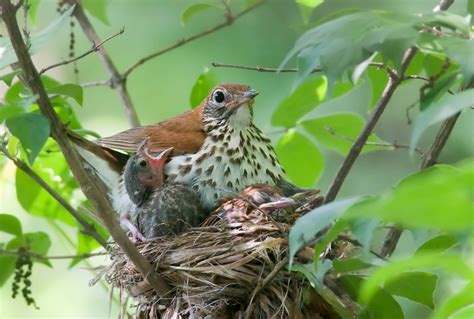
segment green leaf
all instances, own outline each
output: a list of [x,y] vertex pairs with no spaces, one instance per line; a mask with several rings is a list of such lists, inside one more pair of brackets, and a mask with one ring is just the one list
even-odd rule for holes
[[450,117],[460,111],[474,105],[474,89],[470,89],[454,95],[444,95],[438,102],[434,103],[417,117],[412,134],[410,145],[413,150],[417,146],[423,132],[430,126],[440,122]]
[[181,20],[183,25],[186,25],[191,17],[200,12],[205,11],[209,9],[216,8],[221,9],[215,5],[204,3],[197,3],[199,4],[194,4],[187,7],[182,14]]
[[468,306],[472,309],[474,304],[473,294],[474,288],[474,281],[471,280],[462,290],[451,296],[438,305],[432,319],[443,319],[448,318],[452,319],[457,318],[461,318],[465,319],[472,318],[472,316],[464,317],[459,317],[453,314],[458,314],[459,310],[460,310]]
[[28,0],[29,9],[28,10],[28,15],[33,24],[35,24],[36,18],[36,14],[38,10],[39,6],[41,0]]
[[434,253],[430,253],[428,254],[422,254],[413,256],[407,259],[394,261],[382,267],[377,268],[367,280],[361,288],[359,300],[365,304],[369,303],[376,293],[381,283],[383,282],[387,285],[401,277],[407,271],[411,271],[415,269],[426,268],[442,269],[443,270],[450,274],[454,274],[467,279],[472,279],[474,276],[474,272],[464,261],[460,255],[450,255]]
[[[33,55],[41,50],[50,40],[56,36],[58,32],[65,29],[64,26],[69,22],[69,18],[72,13],[75,7],[73,6],[67,10],[66,10],[64,14],[55,20],[51,22],[48,26],[41,31],[30,36],[30,40],[31,46],[29,47],[29,51],[30,55]],[[0,64],[0,70],[13,63],[17,61],[16,55],[12,46],[8,38],[6,37],[0,37],[0,51],[1,55]]]
[[436,102],[441,98],[457,83],[458,83],[461,78],[461,76],[457,70],[456,70],[443,74],[427,92],[423,94],[420,100],[420,110],[423,111],[427,108],[432,104]]
[[413,301],[427,306],[432,309],[435,307],[433,299],[433,295],[436,288],[438,278],[435,274],[426,272],[412,271],[414,272],[405,272],[401,274],[395,279],[385,283],[384,288],[388,292],[393,295],[404,297]]
[[373,67],[368,69],[368,74],[371,84],[373,92],[372,93],[372,98],[371,107],[373,107],[377,102],[380,98],[386,85],[388,82],[388,73],[383,70],[375,68],[374,69]]
[[49,88],[48,87],[47,92],[50,94],[56,94],[73,98],[78,104],[82,106],[83,102],[83,90],[82,86],[74,84],[63,84],[55,87]]
[[300,85],[287,97],[279,104],[272,116],[272,125],[277,126],[291,127],[295,125],[298,120],[304,115],[313,109],[325,99],[327,88],[327,82],[325,78],[319,76],[305,82]]
[[[404,315],[401,307],[398,303],[387,291],[380,287],[374,287],[375,291],[373,297],[370,302],[366,303],[366,307],[360,315],[360,318],[394,319],[398,318],[403,319]],[[346,275],[338,278],[338,281],[347,292],[353,299],[360,299],[360,287],[366,284],[366,282],[362,277],[350,275]]]
[[315,8],[323,3],[323,0],[295,0],[296,4],[297,3],[303,19],[304,23],[308,23],[309,20],[311,16],[311,14]]
[[27,155],[30,164],[33,164],[37,156],[49,137],[50,131],[49,121],[42,114],[36,113],[25,113],[7,119],[6,124],[10,132],[19,139]]
[[317,242],[314,248],[314,271],[317,273],[320,262],[321,261],[319,257],[323,251],[327,248],[329,244],[339,236],[348,226],[347,221],[341,219],[336,222],[324,236],[322,239]]
[[455,313],[449,318],[451,319],[470,319],[474,318],[474,303],[471,303],[471,305],[461,309]]
[[352,205],[360,199],[358,197],[357,197],[336,201],[319,207],[300,217],[292,228],[289,235],[290,257],[290,264],[291,264],[294,256],[301,247],[313,239],[319,232],[338,218]]
[[[365,123],[364,119],[356,114],[350,113],[342,113],[307,121],[302,124],[305,130],[309,132],[313,136],[321,143],[329,148],[334,150],[344,156],[348,153],[354,142],[360,133]],[[389,149],[391,148],[371,145],[365,145],[363,149],[364,152],[380,149]],[[368,142],[378,143],[382,143],[383,141],[375,135],[373,134],[369,137]]]
[[81,0],[81,4],[86,10],[88,12],[95,17],[105,24],[110,26],[110,23],[107,16],[107,8],[109,4],[110,0]]
[[424,243],[417,249],[416,254],[422,253],[426,253],[436,251],[440,252],[440,253],[445,251],[448,250],[460,242],[453,236],[449,234],[444,234],[435,237],[428,240]]
[[0,81],[3,81],[6,85],[10,87],[12,84],[14,78],[20,73],[21,73],[21,70],[17,70],[13,71],[0,77]]
[[14,216],[13,215],[5,214],[0,214],[0,231],[8,233],[13,235],[17,237],[21,237],[22,235],[22,229],[20,221]]
[[[348,221],[349,226],[353,237],[359,241],[362,246],[363,252],[369,252],[370,250],[371,244],[375,231],[380,224],[380,220],[376,218],[371,219],[360,218],[356,219],[352,219]],[[370,198],[366,198],[364,202],[371,199]]]
[[[85,234],[81,231],[77,231],[77,249],[76,253],[79,255],[90,253],[96,249],[100,247],[100,244],[93,238]],[[105,228],[100,225],[85,214],[81,214],[84,219],[93,226],[100,235],[106,240],[109,235]],[[83,258],[75,258],[70,263],[69,267],[73,267],[81,261],[83,261]],[[77,227],[82,230],[82,226],[78,224]]]
[[456,37],[443,37],[438,40],[443,47],[446,53],[447,57],[456,62],[459,63],[461,71],[464,77],[464,83],[466,84],[470,83],[473,79],[474,75],[474,59],[472,58],[474,55],[474,41],[465,39],[461,39]]
[[[75,221],[69,213],[48,193],[26,174],[17,168],[16,175],[16,190],[18,201],[23,208],[32,215],[55,219],[72,226],[76,225]],[[63,197],[68,202],[72,200],[72,196],[74,191],[77,186],[63,157],[60,152],[53,152],[44,157],[40,156],[36,161],[34,167],[35,172],[40,175],[45,182]],[[53,143],[47,143],[46,148],[52,147]]]
[[206,68],[205,68],[204,72],[199,76],[197,80],[192,89],[190,97],[190,101],[192,108],[196,107],[208,96],[211,91],[217,84],[217,75],[213,72]]
[[[33,233],[28,233],[24,234],[24,238],[26,245],[27,249],[37,254],[42,255],[47,255],[48,252],[51,246],[51,241],[47,233],[41,232],[35,232]],[[44,264],[50,267],[52,267],[51,263],[47,259],[43,259],[33,258],[34,261],[40,263]]]
[[345,273],[354,272],[367,269],[373,267],[373,265],[365,262],[360,259],[354,258],[350,258],[352,259],[334,259],[333,262],[333,269],[340,273]]
[[11,117],[15,116],[24,112],[24,110],[21,106],[15,105],[6,105],[0,104],[0,123],[2,123],[7,119]]
[[0,254],[0,287],[2,287],[13,274],[14,274],[16,261],[17,260],[17,256],[11,255],[2,255]]
[[388,191],[377,199],[359,203],[351,208],[346,215],[347,218],[381,218],[387,222],[398,223],[406,227],[416,227],[424,229],[436,229],[461,233],[469,229],[473,216],[472,203],[472,192],[474,177],[474,169],[460,170],[443,166],[435,166],[407,177],[392,191]]
[[[281,137],[275,149],[280,162],[285,169],[288,176],[293,182],[302,187],[312,187],[322,172],[324,167],[324,157],[315,145],[306,137],[294,129],[290,129]],[[305,159],[304,161],[295,161],[295,154]]]

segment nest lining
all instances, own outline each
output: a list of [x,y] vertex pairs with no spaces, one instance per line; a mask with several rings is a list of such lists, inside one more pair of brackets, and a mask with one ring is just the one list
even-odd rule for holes
[[[126,290],[135,298],[137,305],[137,318],[312,318],[325,317],[329,306],[320,300],[314,303],[314,291],[301,274],[286,271],[288,252],[288,231],[300,213],[313,208],[320,201],[314,197],[290,210],[279,208],[262,210],[251,207],[245,199],[234,199],[220,207],[226,208],[237,208],[241,215],[230,222],[217,210],[204,222],[202,227],[192,228],[186,232],[175,237],[161,237],[148,242],[137,242],[137,249],[154,265],[155,269],[173,288],[168,297],[158,298],[139,272],[117,246],[112,255],[112,263],[107,278],[112,285]],[[246,207],[243,216],[241,207]]]

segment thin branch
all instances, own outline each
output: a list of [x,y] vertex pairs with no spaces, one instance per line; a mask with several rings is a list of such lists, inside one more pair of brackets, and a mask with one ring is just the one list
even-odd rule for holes
[[[406,144],[399,144],[396,140],[392,143],[375,142],[371,142],[367,141],[365,145],[377,146],[381,147],[385,147],[397,149],[411,149],[411,146]],[[326,125],[324,128],[332,135],[336,137],[340,138],[353,143],[355,140],[347,136],[342,135],[338,133]],[[413,149],[421,156],[425,154],[418,148]]]
[[151,60],[183,45],[200,38],[215,32],[234,23],[234,21],[253,10],[265,2],[265,0],[262,0],[247,8],[236,15],[232,15],[230,12],[226,12],[226,20],[223,22],[209,29],[195,34],[187,38],[184,38],[174,44],[142,58],[129,67],[123,74],[123,78],[127,78],[134,70],[143,64]]
[[[281,68],[283,69],[276,68],[272,68],[259,66],[253,67],[241,65],[229,64],[220,63],[216,62],[212,62],[211,65],[214,67],[218,67],[238,69],[248,70],[265,73],[293,73],[298,72],[298,68]],[[393,69],[380,62],[372,62],[368,65],[374,67],[381,69],[385,69],[390,77],[398,77],[397,72]],[[319,67],[312,69],[310,74],[314,73],[318,73],[324,71]]]
[[106,189],[101,180],[86,170],[82,161],[79,155],[66,134],[66,130],[52,106],[37,70],[34,65],[22,37],[16,18],[16,12],[10,0],[0,0],[1,10],[1,16],[5,24],[14,50],[18,59],[18,63],[24,75],[25,84],[32,92],[32,94],[38,96],[37,103],[42,114],[49,120],[51,129],[51,134],[58,144],[73,174],[77,180],[82,190],[93,206],[109,232],[115,241],[134,264],[143,276],[151,285],[159,296],[165,296],[170,290],[170,288],[164,279],[156,273],[153,267],[145,257],[140,253],[121,228],[107,195]]
[[66,200],[51,187],[33,170],[23,161],[13,157],[8,151],[4,145],[0,143],[0,152],[2,153],[16,165],[16,167],[22,171],[30,177],[47,192],[62,206],[74,217],[83,228],[82,232],[87,235],[95,239],[103,248],[108,249],[108,244],[97,231],[94,226],[85,220],[78,211],[73,208]]
[[111,81],[109,80],[101,80],[103,81],[98,81],[82,83],[81,86],[84,88],[88,87],[103,86],[111,86]]
[[44,260],[63,259],[74,259],[78,258],[81,259],[85,259],[94,257],[99,256],[104,256],[109,254],[106,252],[88,253],[84,254],[72,255],[67,255],[49,256],[35,253],[31,251],[27,250],[8,250],[0,249],[0,255],[7,255],[26,256],[30,257]]
[[43,69],[39,72],[40,75],[44,73],[53,68],[69,64],[76,61],[81,59],[94,52],[97,52],[105,43],[114,38],[124,33],[124,28],[122,28],[119,32],[115,34],[108,37],[98,44],[93,44],[92,48],[80,55],[74,58],[69,60],[65,60],[61,62],[54,64]]
[[[439,131],[432,145],[425,155],[421,164],[421,169],[425,169],[435,164],[457,120],[460,114],[461,113],[457,113],[445,121]],[[396,248],[403,231],[403,229],[399,227],[394,227],[389,231],[384,240],[381,251],[381,255],[385,257],[392,255]],[[441,0],[438,5],[434,8],[434,12],[447,10],[454,1],[455,0]],[[446,59],[441,69],[435,77],[437,80],[441,75],[449,66],[449,59]]]
[[342,185],[350,171],[355,161],[359,155],[368,138],[372,132],[375,126],[395,91],[401,83],[404,73],[415,54],[417,50],[414,46],[405,52],[402,62],[401,72],[397,78],[389,77],[389,80],[380,98],[376,104],[370,116],[361,132],[351,148],[339,169],[330,187],[325,199],[325,203],[332,202],[336,197]]
[[[97,52],[100,59],[109,74],[111,86],[116,91],[119,96],[128,121],[131,127],[136,127],[140,125],[139,119],[132,101],[127,89],[125,79],[120,74],[104,47],[100,47]],[[80,2],[76,0],[67,0],[70,5],[76,5],[73,13],[90,42],[94,44],[102,42],[87,16],[86,15]]]

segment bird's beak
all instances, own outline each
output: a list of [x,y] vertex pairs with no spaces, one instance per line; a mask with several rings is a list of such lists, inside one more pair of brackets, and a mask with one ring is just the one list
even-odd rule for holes
[[155,162],[161,162],[165,163],[169,156],[172,152],[173,151],[173,147],[171,147],[167,149],[161,151],[155,156],[150,155],[151,160]]
[[233,106],[231,103],[230,108],[234,110],[245,104],[249,104],[250,106],[253,102],[253,100],[258,94],[258,92],[257,91],[252,89],[244,92],[241,97],[234,101]]
[[252,90],[249,90],[245,92],[244,91],[243,98],[245,98],[252,99],[256,97],[258,94],[259,93],[255,90],[251,89]]

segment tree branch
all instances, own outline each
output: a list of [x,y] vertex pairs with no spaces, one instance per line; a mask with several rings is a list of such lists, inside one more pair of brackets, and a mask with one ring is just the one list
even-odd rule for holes
[[417,50],[414,46],[405,52],[401,65],[402,65],[401,71],[398,77],[389,77],[389,80],[382,94],[360,134],[354,143],[339,169],[333,182],[330,187],[325,199],[325,203],[332,202],[336,197],[342,185],[350,171],[354,163],[375,126],[395,91],[401,83],[404,73],[415,54]]
[[[460,112],[447,119],[443,124],[430,148],[426,153],[421,164],[421,170],[425,169],[435,164],[439,155],[447,140],[460,114]],[[403,231],[403,229],[399,227],[394,227],[389,231],[384,240],[381,251],[381,256],[387,257],[392,255],[396,248]],[[454,0],[441,0],[439,4],[433,9],[434,12],[447,10],[454,2]],[[440,71],[436,76],[437,79],[449,66],[449,60],[446,60]]]
[[[110,76],[111,87],[115,89],[120,98],[124,110],[130,126],[135,127],[139,126],[140,124],[136,111],[126,87],[126,81],[120,74],[104,47],[100,47],[97,51],[100,59]],[[79,1],[75,0],[67,0],[70,5],[76,5],[73,14],[77,19],[88,39],[94,44],[102,42],[96,32],[85,13],[83,8]]]
[[141,273],[144,278],[148,280],[159,296],[163,296],[169,292],[170,288],[164,279],[155,272],[152,266],[145,257],[141,255],[137,249],[121,228],[118,222],[105,190],[105,187],[98,178],[86,171],[79,155],[66,134],[66,130],[53,108],[39,76],[38,72],[33,63],[23,40],[21,34],[16,18],[16,13],[15,9],[9,0],[0,0],[2,18],[5,24],[14,50],[17,56],[19,65],[24,75],[25,84],[29,87],[33,95],[38,96],[37,103],[42,114],[49,119],[51,130],[51,134],[58,144],[62,152],[81,188],[84,193],[94,207],[103,223],[115,241],[134,264]]
[[123,78],[127,78],[130,74],[132,72],[141,65],[147,62],[152,59],[164,54],[183,45],[200,38],[215,32],[223,28],[231,25],[236,20],[251,11],[265,2],[265,0],[262,0],[247,8],[239,13],[235,15],[231,15],[230,11],[226,13],[226,20],[223,22],[207,30],[197,33],[189,38],[185,38],[172,45],[162,49],[156,52],[142,58],[129,67],[123,74]]
[[25,256],[44,260],[63,259],[73,259],[77,258],[84,259],[90,258],[98,256],[105,256],[109,254],[107,252],[87,253],[88,254],[71,255],[49,256],[35,253],[31,251],[27,250],[8,250],[0,249],[0,255],[6,255]]
[[[265,73],[293,73],[298,72],[298,68],[285,68],[281,69],[277,68],[272,68],[259,66],[253,67],[232,64],[228,64],[213,62],[210,64],[214,67],[219,67],[239,69],[255,71]],[[397,77],[397,74],[395,70],[387,66],[383,63],[377,62],[372,62],[368,65],[380,69],[385,69],[390,77]],[[323,72],[322,68],[318,67],[312,70],[309,74]]]
[[81,59],[94,52],[96,52],[108,41],[124,33],[124,28],[122,28],[119,32],[113,35],[108,37],[98,44],[93,44],[92,48],[80,55],[72,59],[63,61],[49,66],[43,69],[39,72],[40,75],[48,71],[49,70],[59,66],[63,66]]
[[82,232],[87,235],[95,239],[103,248],[107,249],[108,245],[106,241],[102,238],[93,225],[89,223],[82,217],[80,213],[76,210],[63,198],[52,188],[33,170],[23,161],[15,158],[10,154],[4,145],[0,144],[0,152],[2,153],[16,165],[16,167],[32,178],[33,180],[45,190],[62,206],[74,217],[83,228]]

